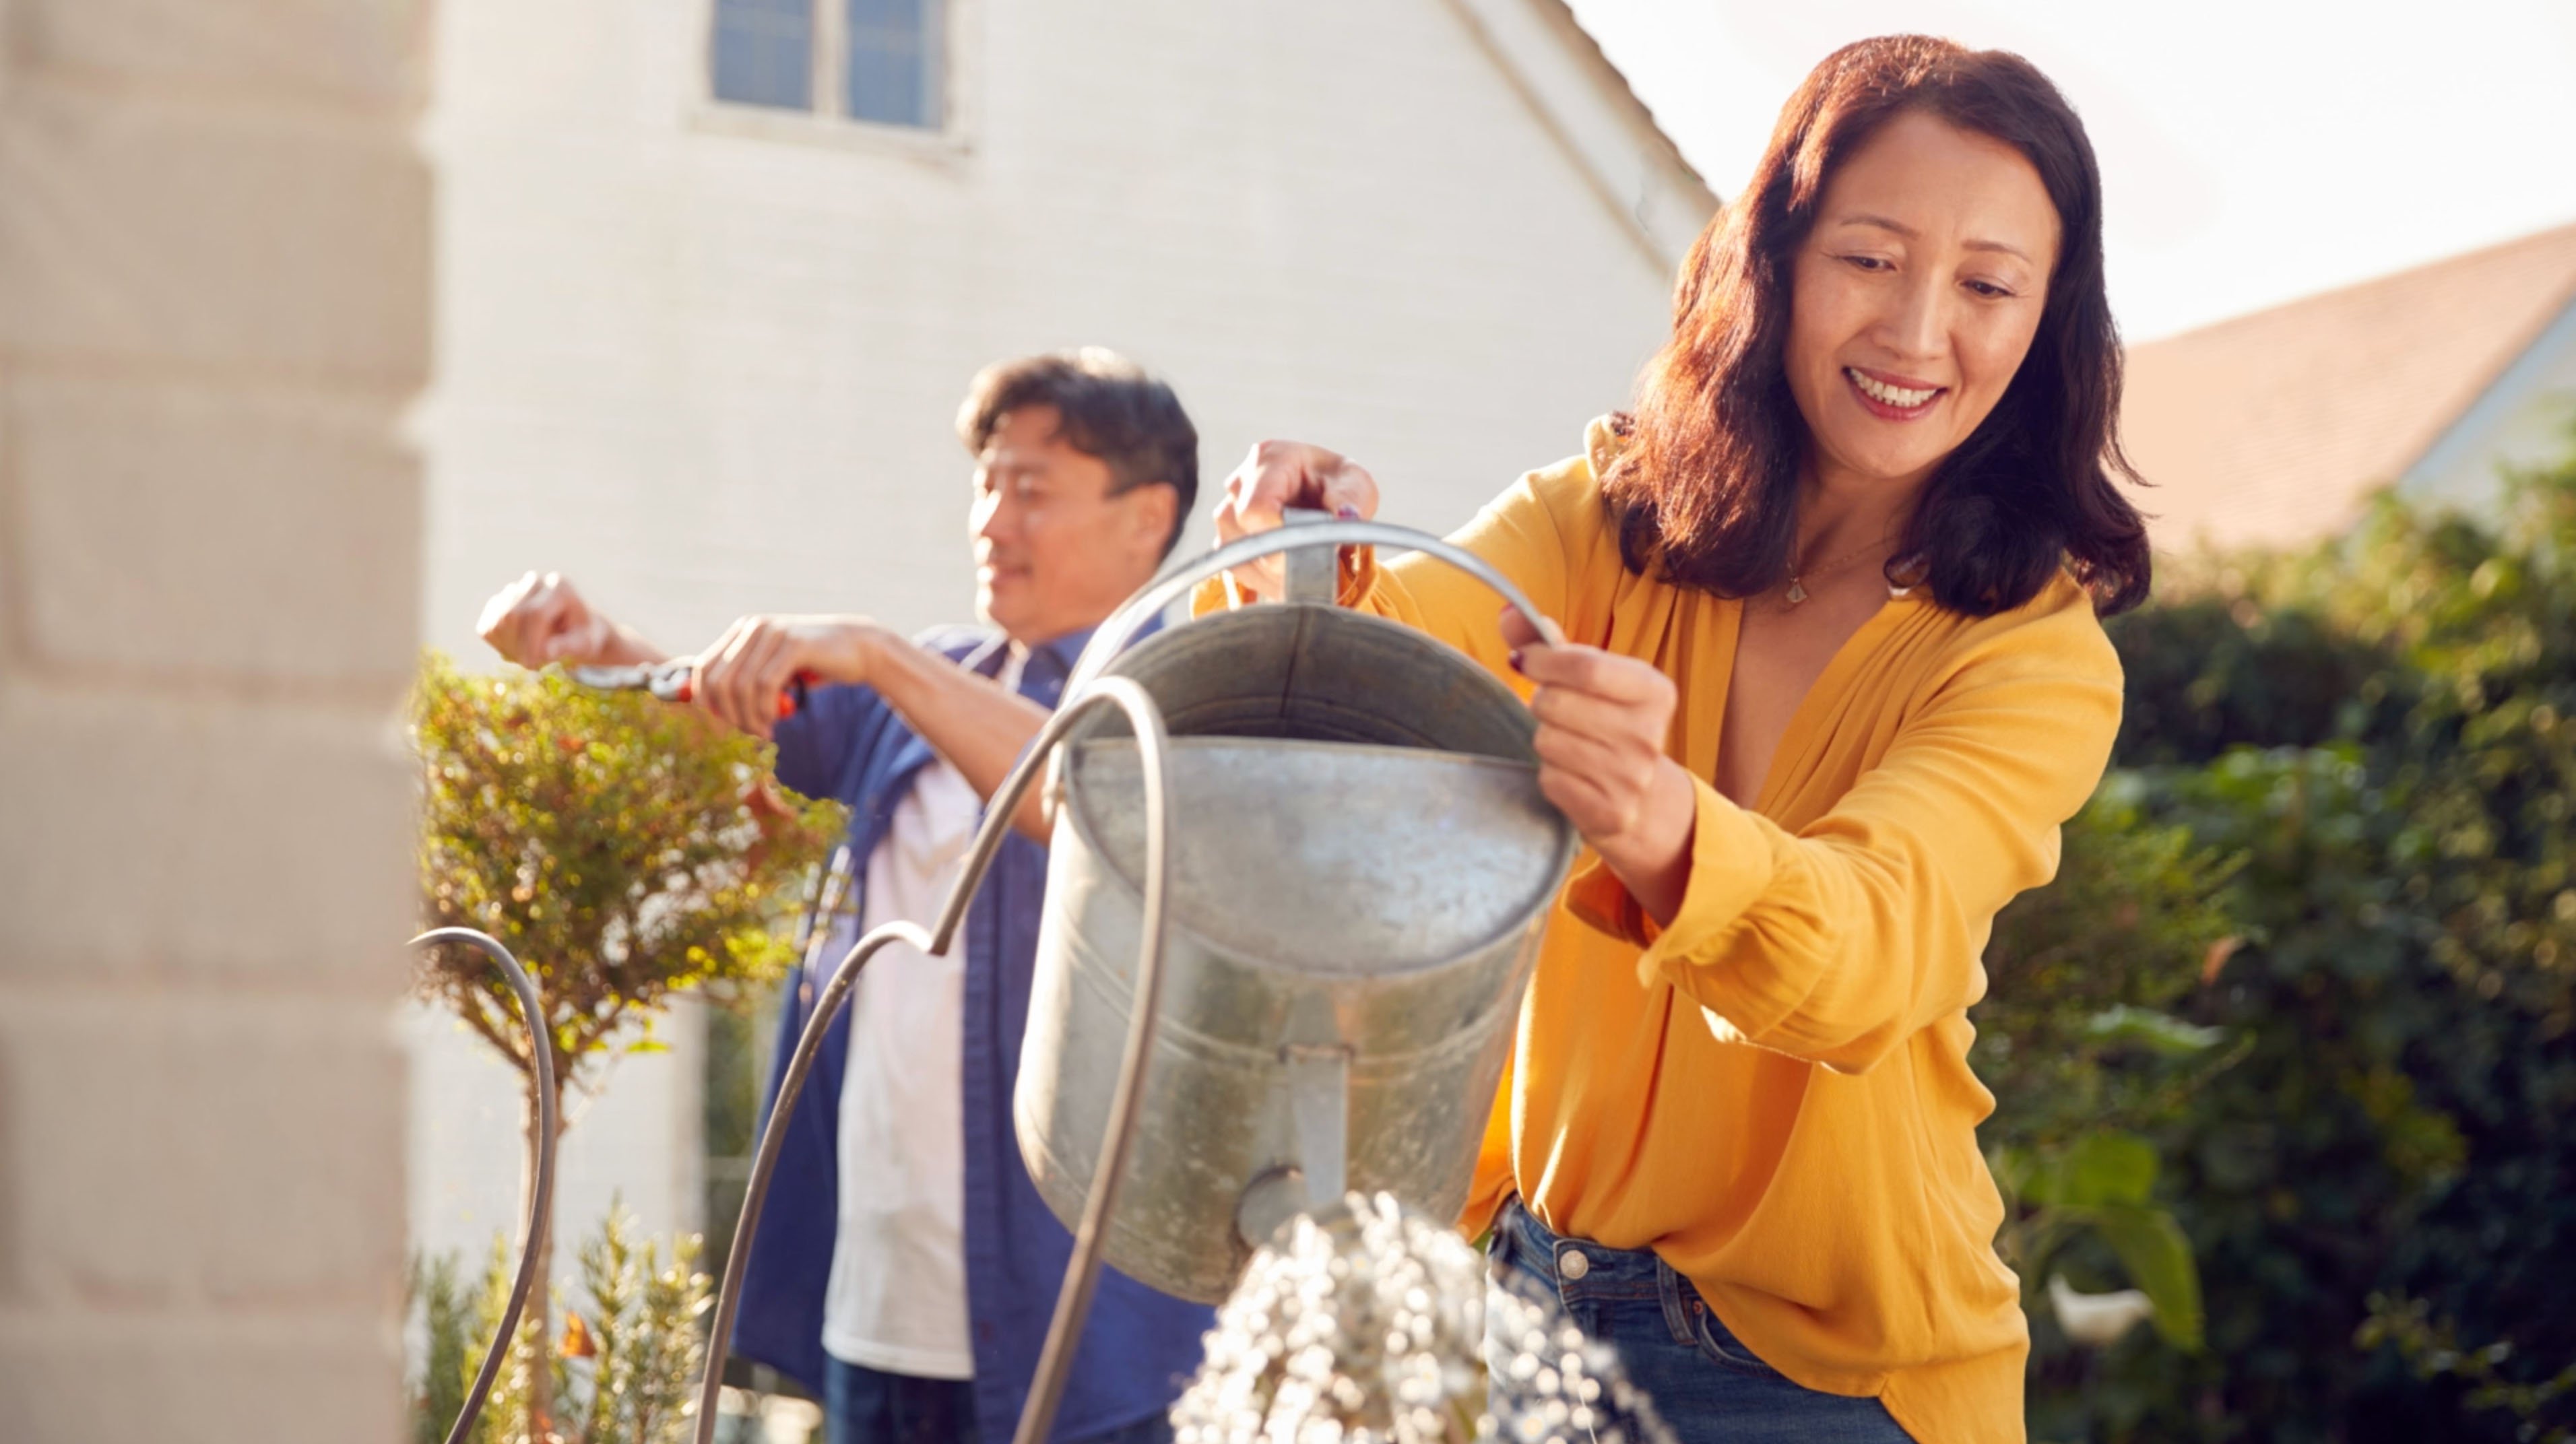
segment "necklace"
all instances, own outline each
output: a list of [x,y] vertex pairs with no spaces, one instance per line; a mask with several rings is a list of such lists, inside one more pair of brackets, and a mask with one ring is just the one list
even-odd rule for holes
[[1886,539],[1882,538],[1811,568],[1800,566],[1793,561],[1787,587],[1782,596],[1783,608],[1792,608],[1804,602],[1809,596],[1802,579],[1810,574],[1821,579],[1832,575],[1856,561],[1886,546]]

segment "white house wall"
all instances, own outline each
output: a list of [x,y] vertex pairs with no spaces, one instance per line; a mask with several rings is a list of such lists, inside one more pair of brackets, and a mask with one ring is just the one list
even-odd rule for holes
[[[444,1012],[416,1006],[405,1009],[398,1033],[410,1058],[411,1116],[408,1149],[412,1248],[432,1257],[452,1253],[477,1272],[487,1264],[495,1238],[507,1238],[514,1249],[524,1221],[522,1095],[519,1075]],[[564,1115],[573,1122],[562,1141],[557,1167],[558,1278],[575,1276],[577,1243],[593,1233],[614,1202],[623,1203],[656,1232],[701,1229],[703,1177],[698,1148],[705,1021],[697,1007],[682,1005],[657,1027],[656,1037],[672,1050],[609,1060],[598,1074],[597,1092],[568,1093]]]
[[[417,423],[428,457],[426,639],[470,659],[478,603],[524,568],[563,569],[608,609],[675,650],[699,645],[744,610],[865,610],[906,629],[965,617],[972,596],[964,533],[967,463],[950,427],[963,386],[982,363],[1015,353],[1091,342],[1124,350],[1172,378],[1203,432],[1201,517],[1230,466],[1263,436],[1312,438],[1363,457],[1384,483],[1388,519],[1447,530],[1524,470],[1570,454],[1587,419],[1618,404],[1664,329],[1672,259],[1606,202],[1596,173],[1450,0],[956,0],[951,59],[960,133],[942,138],[712,107],[703,100],[705,0],[449,0],[439,9],[437,97],[426,135],[439,175],[437,376]],[[420,1027],[413,1207],[422,1241],[482,1244],[510,1207],[518,1144],[482,1085],[452,1094],[463,1038]],[[690,1172],[651,1152],[695,1126],[694,1054],[629,1060],[567,1171],[563,1228],[579,1230],[612,1176],[653,1226],[697,1224]]]

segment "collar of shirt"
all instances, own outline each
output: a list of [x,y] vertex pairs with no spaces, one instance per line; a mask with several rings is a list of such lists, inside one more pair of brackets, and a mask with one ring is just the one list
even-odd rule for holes
[[1085,627],[1029,647],[998,632],[959,658],[959,664],[988,678],[1002,678],[1015,657],[1021,664],[1016,692],[1051,703],[1058,695],[1097,627]]

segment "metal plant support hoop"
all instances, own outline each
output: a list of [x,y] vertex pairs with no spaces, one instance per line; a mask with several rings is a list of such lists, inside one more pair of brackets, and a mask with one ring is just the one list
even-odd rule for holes
[[497,1330],[457,1419],[446,1436],[446,1444],[464,1444],[483,1411],[503,1361],[513,1345],[526,1300],[535,1284],[536,1255],[533,1246],[540,1223],[550,1215],[554,1182],[557,1124],[554,1064],[541,995],[530,975],[503,944],[479,930],[448,926],[413,937],[409,946],[417,950],[449,943],[469,945],[484,953],[502,972],[516,994],[528,1029],[537,1082],[538,1126],[529,1161],[533,1174],[528,1216],[520,1240],[518,1270]]

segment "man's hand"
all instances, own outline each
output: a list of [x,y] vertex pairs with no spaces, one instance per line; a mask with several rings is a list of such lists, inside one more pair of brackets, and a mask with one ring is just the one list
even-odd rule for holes
[[870,683],[882,647],[906,645],[902,639],[866,618],[822,615],[796,616],[758,615],[739,618],[709,647],[700,653],[693,681],[693,701],[736,729],[769,739],[778,719],[778,697],[802,674],[818,681],[855,684]]
[[663,660],[661,655],[591,608],[560,572],[529,572],[491,597],[478,620],[478,634],[508,661],[533,670],[558,662],[570,665],[619,665]]
[[1539,725],[1535,739],[1541,789],[1620,878],[1643,909],[1660,924],[1670,923],[1685,893],[1697,799],[1691,777],[1665,750],[1678,699],[1675,683],[1649,663],[1596,648],[1543,640],[1516,609],[1505,608],[1501,625],[1516,668],[1539,685],[1529,704]]
[[[1302,443],[1269,441],[1258,443],[1229,478],[1213,522],[1221,545],[1281,526],[1286,507],[1321,509],[1341,519],[1371,519],[1378,509],[1379,492],[1372,475],[1347,458],[1323,448]],[[1232,573],[1239,587],[1264,600],[1276,600],[1285,590],[1285,559],[1276,555],[1236,568]]]

